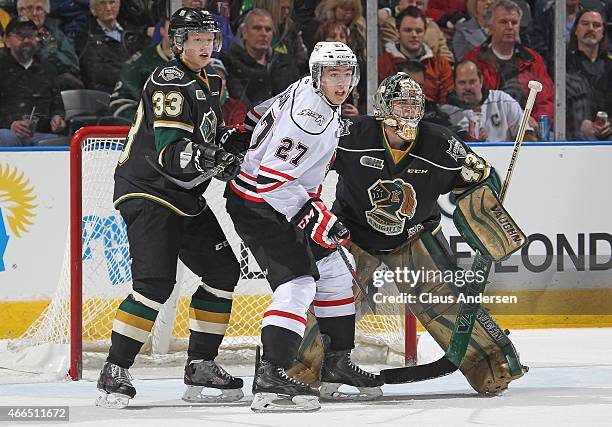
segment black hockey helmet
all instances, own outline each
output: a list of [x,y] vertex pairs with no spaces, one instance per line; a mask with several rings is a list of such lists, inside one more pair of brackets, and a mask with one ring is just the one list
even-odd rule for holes
[[188,32],[209,32],[214,34],[213,50],[218,52],[221,48],[222,42],[221,30],[217,22],[210,12],[200,9],[186,7],[182,7],[175,12],[170,19],[169,32],[170,43],[173,48],[178,48],[178,53],[182,52],[184,42],[187,38]]

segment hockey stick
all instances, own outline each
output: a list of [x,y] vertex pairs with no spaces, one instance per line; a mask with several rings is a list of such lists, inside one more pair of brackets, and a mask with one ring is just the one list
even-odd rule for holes
[[[444,376],[456,371],[460,366],[466,353],[477,316],[481,304],[462,302],[459,308],[449,345],[444,356],[432,363],[416,366],[382,370],[381,377],[387,384],[393,384],[415,382]],[[528,85],[530,90],[516,138],[512,155],[499,196],[500,202],[504,201],[518,156],[530,115],[538,92],[542,91],[542,83],[535,81],[530,81]],[[475,274],[476,280],[469,283],[465,291],[467,302],[484,291],[491,268],[492,262],[477,250],[471,271],[483,271],[482,275]]]
[[210,179],[219,173],[223,172],[225,168],[233,163],[236,157],[236,156],[230,154],[232,157],[224,164],[218,165],[189,181],[182,181],[173,177],[163,170],[156,162],[151,159],[149,155],[145,155],[146,160],[150,166],[167,179],[174,184],[182,188],[189,190],[194,188],[204,182]]
[[360,280],[357,274],[341,246],[337,237],[332,235],[331,238],[337,249],[342,259],[353,278],[353,282],[358,286],[372,311],[375,313],[375,307],[373,302],[368,296],[367,292],[367,288]]

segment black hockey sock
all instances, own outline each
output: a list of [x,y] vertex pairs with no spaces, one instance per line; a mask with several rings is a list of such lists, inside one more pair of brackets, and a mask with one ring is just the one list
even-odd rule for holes
[[262,328],[261,338],[264,352],[262,359],[287,369],[291,367],[297,354],[302,338],[299,334],[287,329],[272,325],[268,325]]
[[152,329],[158,313],[156,309],[150,307],[144,303],[136,300],[131,293],[120,304],[116,313],[111,336],[111,346],[107,360],[108,361],[127,369],[133,364],[136,356],[149,335]]
[[319,327],[321,333],[329,336],[331,340],[330,348],[332,351],[343,350],[349,350],[354,348],[355,332],[355,314],[351,315],[336,317],[318,317],[317,320]]
[[232,300],[218,297],[200,286],[193,295],[190,305],[190,335],[188,351],[188,360],[202,359],[205,360],[213,360],[218,354],[218,349],[223,339],[225,331],[229,322]]
[[223,339],[223,335],[204,333],[190,330],[190,334],[188,350],[188,363],[193,360],[214,360],[218,354],[218,349]]
[[113,331],[111,335],[111,345],[107,359],[107,361],[126,369],[129,369],[133,364],[136,356],[139,352],[143,344],[143,343],[115,332]]

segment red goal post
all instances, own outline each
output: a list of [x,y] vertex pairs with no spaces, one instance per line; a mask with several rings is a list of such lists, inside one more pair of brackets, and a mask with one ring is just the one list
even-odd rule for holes
[[[110,276],[111,285],[121,285],[123,294],[131,290],[129,263],[126,259],[127,238],[123,237],[122,222],[119,215],[112,215],[112,186],[114,169],[118,155],[130,128],[126,126],[98,126],[79,129],[72,138],[70,148],[70,263],[69,270],[70,328],[69,332],[70,350],[69,376],[75,380],[82,377],[84,342],[100,340],[110,342],[110,332],[115,311],[121,298],[121,293],[107,293],[105,289]],[[237,236],[227,236],[241,264],[241,279],[235,293],[230,322],[222,347],[225,355],[253,347],[259,343],[259,326],[264,309],[271,300],[264,277]],[[363,355],[377,354],[371,361],[381,355],[387,362],[392,359],[395,364],[415,364],[417,357],[416,321],[413,315],[394,308],[384,308],[376,315],[367,314],[357,324],[355,352],[363,348]],[[182,277],[179,271],[174,303],[167,303],[169,313],[168,330],[160,333],[161,350],[151,350],[163,353],[178,348],[176,342],[184,342],[188,333],[188,324],[185,312],[188,307],[188,293],[177,289],[198,286],[197,277]],[[211,185],[212,194],[206,193],[207,200],[225,231],[235,234],[231,222],[225,213],[220,188],[224,184],[215,180]],[[48,316],[51,322],[61,314],[63,305],[59,309],[46,311],[41,317]],[[104,240],[104,249],[96,250],[99,240]],[[328,190],[333,197],[333,184],[327,184]],[[92,218],[105,221],[92,224]],[[88,266],[84,275],[84,262]],[[44,323],[44,318],[35,323]],[[108,246],[106,240],[113,240]],[[106,235],[111,228],[110,237]],[[114,239],[121,239],[119,244]]]

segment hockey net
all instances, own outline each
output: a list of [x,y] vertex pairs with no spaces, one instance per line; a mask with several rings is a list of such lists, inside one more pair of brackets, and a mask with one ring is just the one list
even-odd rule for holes
[[[112,204],[114,169],[129,127],[92,127],[78,130],[71,143],[71,237],[67,243],[61,276],[55,295],[45,310],[23,335],[10,344],[13,350],[33,349],[46,344],[69,344],[71,349],[70,364],[70,377],[77,379],[84,364],[99,365],[108,350],[114,315],[119,304],[131,291],[131,279],[129,249],[125,224]],[[240,280],[234,295],[230,322],[218,357],[227,363],[247,363],[253,360],[255,347],[260,344],[260,325],[264,311],[271,300],[271,291],[262,272],[235,232],[231,221],[225,210],[225,203],[222,196],[224,183],[213,180],[206,193],[208,204],[217,217],[239,259],[241,270]],[[398,365],[416,361],[416,334],[413,315],[406,316],[399,305],[378,305],[376,314],[366,314],[356,325],[356,347],[353,353],[355,359],[362,362]],[[136,363],[168,364],[175,360],[179,363],[184,363],[189,333],[188,320],[190,298],[202,281],[179,262],[176,286],[172,295],[159,314],[149,341],[144,345]],[[333,200],[335,177],[331,176],[326,181],[322,198],[328,202]]]

